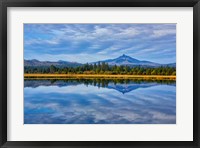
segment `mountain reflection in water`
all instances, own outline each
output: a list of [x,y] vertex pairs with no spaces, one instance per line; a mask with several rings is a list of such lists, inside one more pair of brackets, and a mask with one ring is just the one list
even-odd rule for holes
[[176,124],[176,81],[162,80],[158,81],[150,80],[149,81],[136,79],[131,80],[127,79],[78,79],[50,80],[42,80],[24,79],[24,123],[27,124]]
[[25,80],[24,83],[24,87],[30,87],[35,88],[41,86],[56,86],[60,87],[67,86],[74,86],[82,84],[86,85],[84,86],[92,85],[99,88],[101,87],[104,88],[113,89],[118,91],[124,94],[139,88],[145,88],[158,85],[158,84],[162,85],[167,85],[176,86],[176,81],[172,80],[156,80],[158,81],[152,80],[148,80],[130,79],[69,79],[59,80],[55,79],[45,80],[33,80],[29,79],[31,80]]

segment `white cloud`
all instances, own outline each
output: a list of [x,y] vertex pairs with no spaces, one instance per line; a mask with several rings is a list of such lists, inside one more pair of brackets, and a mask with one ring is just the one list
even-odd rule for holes
[[157,38],[160,37],[168,35],[173,35],[174,34],[175,35],[176,34],[176,30],[174,29],[165,29],[161,30],[155,30],[153,31],[153,35],[152,36]]
[[[131,55],[139,55],[138,57],[134,57],[139,59],[143,58],[142,55],[148,53],[149,57],[159,51],[163,52],[163,48],[167,48],[172,51],[177,48],[171,46],[175,46],[175,40],[176,26],[173,24],[168,24],[166,25],[162,24],[158,25],[154,24],[150,25],[138,24],[98,24],[94,25],[88,24],[64,24],[60,27],[56,27],[55,25],[44,25],[36,26],[31,30],[35,36],[31,39],[27,38],[25,41],[25,50],[33,50],[34,48],[36,52],[38,48],[42,49],[42,56],[55,61],[58,57],[62,57],[66,59],[70,59],[75,60],[75,58],[70,57],[74,52],[74,56],[80,56],[81,61],[77,62],[89,61],[102,60],[106,58],[112,58],[117,57],[123,54]],[[40,37],[40,35],[36,36],[38,32],[43,35],[46,35],[48,39]],[[88,58],[83,60],[81,54],[85,53]],[[89,55],[94,54],[99,58],[95,58]],[[52,58],[48,57],[51,53],[54,54]],[[168,35],[173,35],[167,38],[162,38]],[[27,55],[32,57],[35,55]],[[145,59],[151,61],[153,59]],[[36,60],[39,57],[35,56]],[[62,50],[65,48],[67,50]],[[44,47],[48,46],[48,48]]]

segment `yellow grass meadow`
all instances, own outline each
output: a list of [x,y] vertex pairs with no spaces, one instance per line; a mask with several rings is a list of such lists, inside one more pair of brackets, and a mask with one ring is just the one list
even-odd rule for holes
[[24,74],[24,78],[27,79],[38,79],[36,78],[43,79],[59,79],[76,78],[100,78],[109,79],[113,78],[120,79],[132,79],[137,78],[148,79],[165,80],[176,80],[176,76],[158,75],[113,75],[97,74]]

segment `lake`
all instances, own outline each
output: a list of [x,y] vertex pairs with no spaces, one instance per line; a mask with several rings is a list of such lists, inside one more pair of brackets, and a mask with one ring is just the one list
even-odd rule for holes
[[24,124],[176,124],[176,81],[169,81],[165,80],[161,81],[151,80],[151,81],[132,79],[134,80],[106,79],[75,79],[53,80],[42,80],[24,79]]

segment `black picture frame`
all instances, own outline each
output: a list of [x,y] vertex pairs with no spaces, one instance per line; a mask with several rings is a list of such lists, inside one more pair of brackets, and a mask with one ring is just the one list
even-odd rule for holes
[[[199,77],[200,75],[200,15],[200,0],[95,0],[97,1],[91,0],[1,0],[0,5],[0,69],[0,131],[0,147],[5,148],[38,147],[36,148],[43,147],[95,147],[93,148],[102,147],[142,147],[140,148],[150,147],[181,148],[191,148],[200,147],[200,130],[199,126],[200,120],[200,100],[199,102],[200,93],[199,89],[200,81]],[[9,7],[193,7],[193,141],[115,141],[87,141],[83,142],[79,141],[63,141],[59,142],[51,141],[7,141],[7,8]]]

